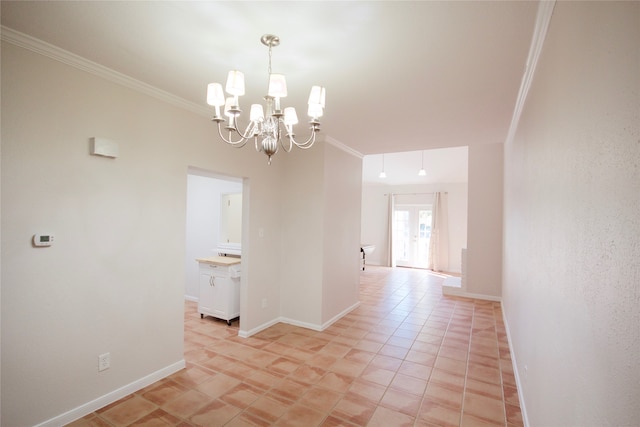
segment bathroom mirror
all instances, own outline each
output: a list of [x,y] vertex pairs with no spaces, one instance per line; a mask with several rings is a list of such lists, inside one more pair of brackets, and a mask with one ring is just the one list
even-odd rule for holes
[[221,194],[220,213],[220,244],[224,245],[237,246],[239,250],[241,243],[242,215],[242,193],[232,193],[228,194]]

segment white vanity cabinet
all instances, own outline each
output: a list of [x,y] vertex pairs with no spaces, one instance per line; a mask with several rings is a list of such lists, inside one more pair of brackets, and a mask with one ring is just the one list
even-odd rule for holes
[[229,326],[232,319],[238,318],[240,314],[240,279],[241,263],[240,258],[216,256],[218,257],[199,258],[199,288],[198,311],[202,318],[206,315],[212,316],[226,321]]

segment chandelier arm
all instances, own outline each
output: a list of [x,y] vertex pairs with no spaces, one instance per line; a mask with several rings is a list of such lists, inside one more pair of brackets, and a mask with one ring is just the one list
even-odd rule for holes
[[243,140],[248,140],[256,136],[253,130],[253,122],[250,122],[242,133],[238,127],[238,115],[234,121],[234,125],[233,130],[238,133]]
[[[279,139],[280,143],[280,144],[285,152],[290,153],[293,147],[292,139],[289,133],[286,138],[282,139],[283,138]],[[288,149],[287,146],[285,144],[285,139],[288,141]]]
[[290,141],[290,145],[295,144],[298,148],[303,149],[307,149],[312,147],[315,142],[317,129],[316,131],[312,126],[312,132],[308,139],[304,142],[297,142],[294,138],[294,137],[289,134],[288,138]]
[[233,141],[231,138],[231,132],[229,132],[229,137],[228,139],[223,136],[220,124],[220,122],[218,122],[218,133],[221,139],[226,143],[238,148],[242,148],[247,143],[248,139],[244,138],[241,139],[237,141]]

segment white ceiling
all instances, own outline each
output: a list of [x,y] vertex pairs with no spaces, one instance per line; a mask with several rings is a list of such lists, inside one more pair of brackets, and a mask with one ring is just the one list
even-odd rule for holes
[[[238,1],[70,1],[48,2],[2,0],[1,6],[2,25],[52,44],[206,108],[206,85],[214,81],[224,83],[228,69],[239,69],[245,73],[247,96],[241,98],[241,106],[246,112],[251,103],[260,101],[266,90],[268,49],[258,41],[264,33],[278,34],[282,43],[273,50],[273,71],[286,74],[289,94],[282,104],[295,106],[300,117],[305,111],[310,85],[318,84],[327,87],[327,107],[321,124],[323,134],[365,155],[504,142],[511,121],[533,34],[538,1],[330,1],[260,2]],[[298,124],[298,135],[306,134]]]
[[[403,152],[369,155],[363,157],[363,184],[403,185],[412,184],[460,183],[466,183],[468,179],[468,147],[455,147],[453,148],[435,149],[420,151]],[[418,173],[423,165],[426,172],[426,176],[419,176]],[[383,155],[384,157],[384,170],[386,174],[386,178],[379,177],[383,167]]]

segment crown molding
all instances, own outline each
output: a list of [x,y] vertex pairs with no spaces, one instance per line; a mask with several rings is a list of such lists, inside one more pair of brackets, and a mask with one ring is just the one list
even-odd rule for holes
[[343,151],[351,155],[360,158],[361,160],[364,156],[363,154],[357,151],[337,140],[327,135],[324,135],[324,141],[329,144],[330,144]]
[[556,0],[543,0],[539,2],[533,36],[526,64],[525,70],[516,102],[512,118],[506,140],[506,144],[510,144],[513,140],[519,123],[520,118],[534,75],[544,43],[555,5]]
[[53,45],[5,26],[1,26],[1,40],[31,51],[118,84],[155,98],[180,108],[205,116],[211,116],[209,109],[148,84],[94,62]]

